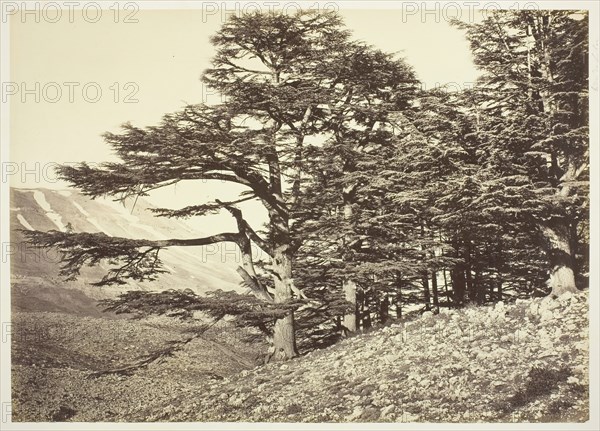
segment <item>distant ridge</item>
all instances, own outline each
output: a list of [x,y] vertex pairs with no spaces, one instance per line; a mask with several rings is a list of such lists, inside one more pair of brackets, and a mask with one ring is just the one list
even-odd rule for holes
[[95,304],[97,300],[114,296],[124,291],[141,289],[145,290],[190,289],[201,294],[214,289],[240,290],[238,276],[235,271],[237,264],[230,250],[222,257],[217,247],[179,247],[161,251],[161,258],[170,273],[161,275],[158,280],[151,282],[132,282],[125,286],[113,287],[96,287],[89,284],[101,279],[108,267],[106,263],[94,268],[85,268],[78,280],[67,282],[59,275],[59,255],[54,251],[33,249],[26,244],[21,230],[55,230],[66,231],[67,226],[75,232],[103,232],[108,235],[131,238],[161,239],[170,238],[192,238],[206,235],[181,221],[156,217],[148,210],[153,206],[143,199],[138,199],[132,212],[133,200],[128,201],[125,207],[108,199],[91,199],[74,190],[53,190],[42,188],[10,188],[10,214],[11,244],[5,254],[11,259],[11,286],[13,311],[54,311],[87,315],[100,315]]

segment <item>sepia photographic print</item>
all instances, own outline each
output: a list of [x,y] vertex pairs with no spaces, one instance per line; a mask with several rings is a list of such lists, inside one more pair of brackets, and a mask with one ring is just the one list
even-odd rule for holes
[[341,429],[600,429],[598,414],[598,23],[599,3],[591,1],[514,2],[460,1],[236,1],[1,1],[1,317],[0,430]]

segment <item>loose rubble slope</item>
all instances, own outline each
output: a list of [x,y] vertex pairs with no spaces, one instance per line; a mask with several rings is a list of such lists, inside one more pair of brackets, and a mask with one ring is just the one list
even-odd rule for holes
[[182,336],[182,328],[170,328],[164,321],[157,324],[116,320],[102,322],[92,318],[79,319],[51,313],[19,315],[24,326],[41,317],[72,328],[69,336],[54,341],[42,349],[32,346],[26,351],[23,345],[13,352],[13,420],[130,421],[391,422],[582,422],[588,420],[588,301],[586,291],[573,295],[567,294],[556,300],[550,298],[529,300],[456,310],[444,310],[437,316],[427,313],[418,319],[397,323],[349,338],[330,348],[313,352],[289,362],[257,366],[251,362],[261,358],[259,351],[243,353],[242,345],[234,339],[228,351],[223,348],[225,332],[214,333],[213,340],[197,340],[172,356],[128,376],[111,375],[90,379],[90,371],[132,361],[140,352],[152,350]]
[[135,419],[190,421],[270,421],[325,422],[336,421],[377,422],[548,422],[553,421],[580,422],[588,420],[588,309],[587,292],[574,295],[566,294],[558,300],[550,299],[518,300],[512,304],[499,303],[493,306],[444,311],[436,316],[427,312],[422,318],[403,324],[395,324],[370,333],[352,337],[327,350],[317,351],[291,362],[258,367],[210,384],[192,395],[177,395],[170,406],[152,404],[139,412]]

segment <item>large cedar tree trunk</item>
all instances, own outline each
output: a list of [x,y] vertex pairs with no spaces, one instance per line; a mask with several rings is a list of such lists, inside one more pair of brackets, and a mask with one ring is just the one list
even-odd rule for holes
[[567,292],[575,292],[578,290],[576,286],[572,255],[570,235],[569,236],[570,229],[566,226],[556,224],[551,227],[545,227],[543,231],[546,238],[549,244],[549,255],[551,267],[550,275],[547,283],[551,290],[551,295],[558,296]]
[[[464,304],[465,296],[466,285],[465,270],[465,264],[462,262],[460,262],[455,264],[451,270],[451,280],[453,295],[453,301],[456,307]],[[459,240],[454,240],[453,245],[455,252],[455,256],[459,258],[461,257],[461,246]]]
[[394,304],[396,308],[396,318],[401,320],[402,316],[402,280],[400,272],[396,272],[396,294],[394,300]]
[[[547,283],[551,290],[551,295],[558,296],[564,293],[577,291],[573,261],[573,252],[571,245],[570,227],[566,220],[560,220],[542,227],[543,232],[549,244],[548,252],[551,268],[550,275]],[[544,84],[539,91],[539,95],[542,101],[542,109],[551,121],[550,127],[551,135],[553,134],[554,119],[559,107],[552,91],[555,86],[555,73],[553,69],[552,56],[550,49],[553,32],[552,22],[550,16],[544,15],[531,20],[528,26],[528,33],[532,35],[538,43],[536,47],[542,51],[538,54],[539,62],[539,68]],[[569,196],[571,188],[569,182],[577,180],[578,175],[574,160],[572,156],[567,155],[566,160],[563,161],[565,172],[556,175],[558,189],[557,195],[563,197]],[[557,166],[558,153],[554,150],[551,154],[553,166]],[[588,120],[584,119],[582,125],[586,124]]]
[[357,300],[356,289],[356,285],[354,281],[349,279],[345,279],[343,283],[343,288],[345,299],[352,304],[353,308],[352,311],[345,314],[343,320],[343,324],[347,331],[352,332],[357,331],[356,314],[356,306]]
[[383,295],[383,296],[380,301],[379,308],[379,317],[380,323],[385,324],[389,319],[389,299],[387,295]]
[[[298,355],[296,344],[294,326],[294,315],[291,310],[285,317],[276,320],[274,327],[273,342],[274,352],[272,360],[277,361],[282,361],[290,359]],[[292,299],[292,291],[291,287],[292,277],[292,260],[290,255],[280,249],[275,251],[273,261],[275,293],[274,298],[274,303],[284,303]]]
[[[343,319],[346,330],[350,332],[353,332],[357,330],[357,321],[356,317],[357,311],[357,297],[356,293],[357,287],[355,281],[350,278],[345,278],[343,282],[343,291],[346,300],[352,304],[352,308],[351,311],[345,314]],[[353,206],[352,208],[355,192],[355,186],[348,186],[343,191],[344,206],[343,211],[344,219],[348,222],[350,221],[353,215]],[[348,242],[352,239],[349,237],[345,239],[345,246],[348,247]],[[347,254],[349,250],[345,250]]]
[[[272,234],[273,253],[272,266],[275,291],[274,298],[274,303],[286,303],[292,299],[292,268],[291,239],[289,229],[289,213],[285,205],[281,204],[273,207],[269,212],[270,225]],[[295,336],[294,312],[290,311],[285,317],[277,319],[274,326],[273,343],[274,352],[271,361],[285,361],[298,355]],[[271,188],[277,201],[282,202],[281,172],[276,152],[274,152],[270,160],[270,180]]]

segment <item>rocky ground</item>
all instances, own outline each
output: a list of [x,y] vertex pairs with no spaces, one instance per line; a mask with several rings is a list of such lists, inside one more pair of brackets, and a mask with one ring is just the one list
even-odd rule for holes
[[[214,325],[199,337],[185,343],[200,326],[160,317],[141,320],[105,319],[54,313],[12,313],[12,390],[13,396],[12,421],[128,421],[150,402],[171,405],[175,396],[195,392],[210,381],[218,381],[231,374],[253,367],[265,357],[263,338],[250,331],[234,331],[226,324]],[[181,347],[140,368],[121,373],[110,373],[95,378],[95,373],[123,369],[175,345]]]
[[[349,338],[328,349],[315,351],[287,363],[257,366],[252,362],[261,355],[247,344],[231,342],[225,352],[214,343],[199,338],[161,363],[154,363],[130,376],[107,376],[89,379],[89,371],[132,360],[143,350],[158,348],[168,339],[184,336],[185,329],[150,322],[138,323],[116,320],[98,326],[95,318],[85,322],[60,320],[60,324],[71,324],[78,336],[66,333],[61,344],[53,344],[40,349],[22,342],[15,345],[13,355],[13,420],[138,421],[422,422],[584,422],[589,416],[588,377],[588,309],[587,292],[551,299],[519,300],[515,303],[444,311],[436,316],[429,313],[409,322],[396,322],[374,331]],[[32,313],[23,313],[15,317],[23,328],[40,319]],[[58,318],[56,313],[47,313],[50,320]],[[126,343],[116,337],[126,333]],[[216,335],[219,346],[225,335]]]

